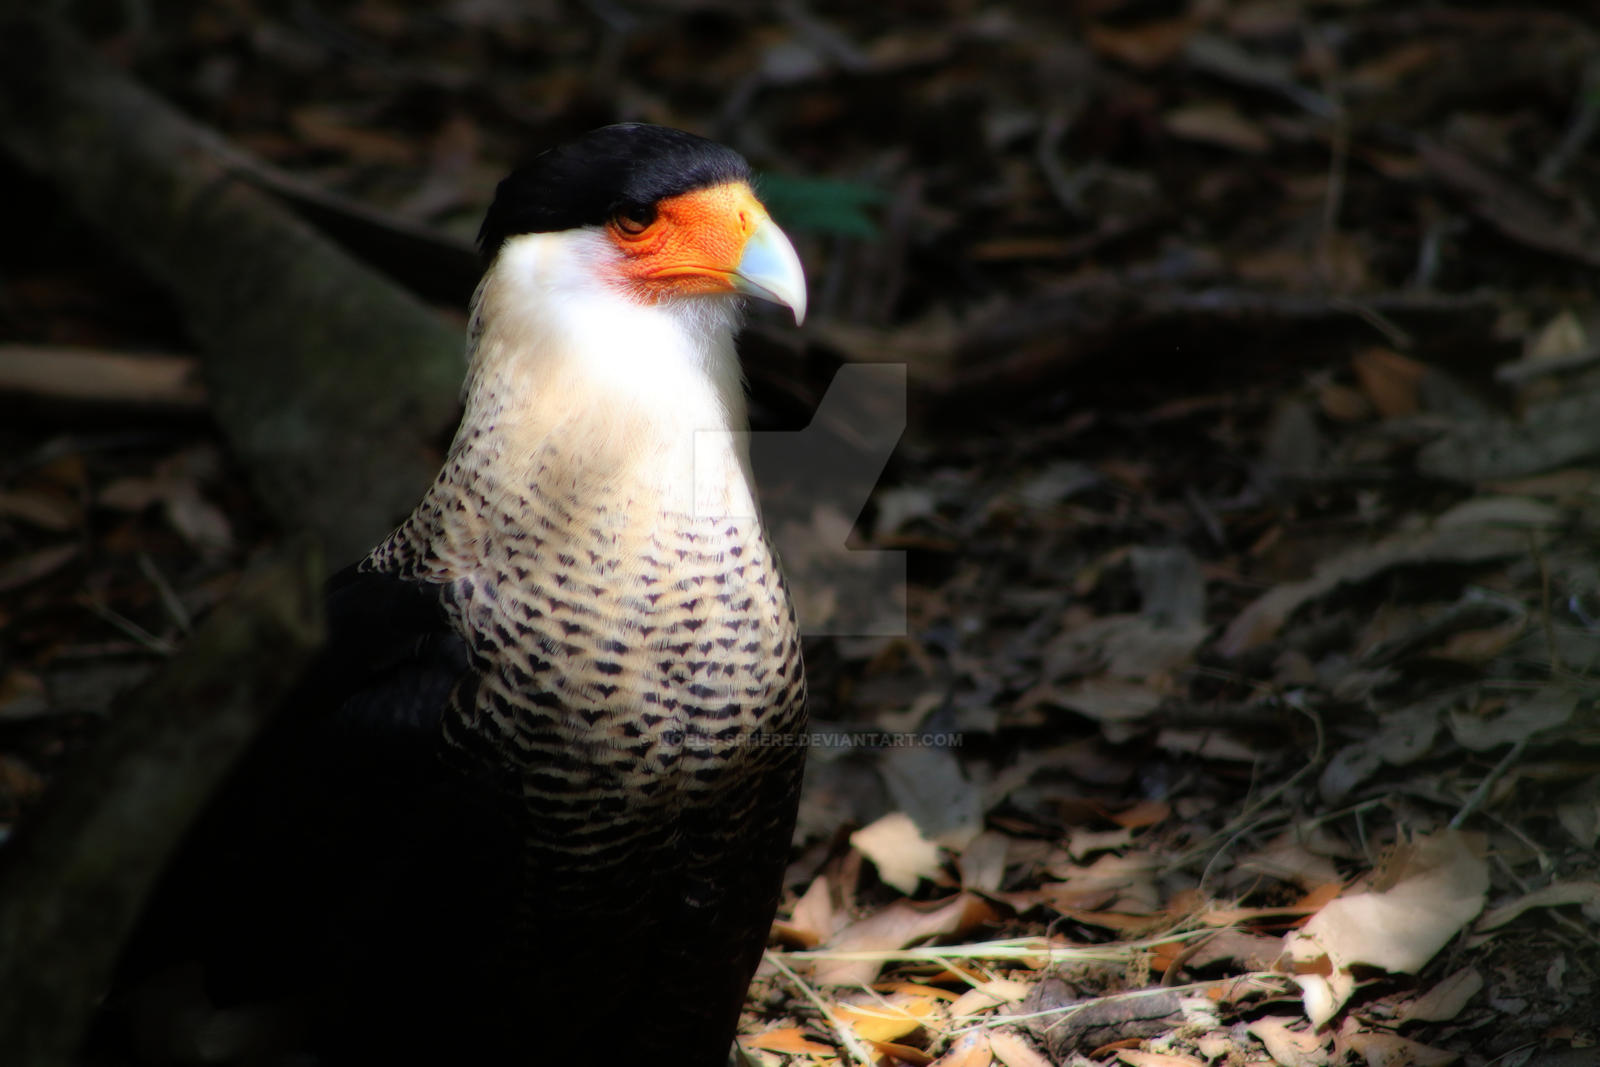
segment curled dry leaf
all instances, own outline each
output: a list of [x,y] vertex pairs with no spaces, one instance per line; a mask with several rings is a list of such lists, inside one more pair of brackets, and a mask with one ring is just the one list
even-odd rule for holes
[[1453,710],[1447,718],[1451,731],[1457,743],[1475,751],[1483,751],[1530,737],[1537,733],[1563,725],[1572,717],[1584,695],[1576,689],[1561,687],[1540,689],[1509,701],[1499,714],[1486,718],[1477,716],[1464,709]]
[[826,875],[819,875],[796,904],[789,919],[775,923],[775,931],[787,941],[809,948],[819,944],[832,934],[837,926],[837,917],[832,905],[830,885]]
[[1577,904],[1591,921],[1600,922],[1600,881],[1574,881],[1553,884],[1527,894],[1510,903],[1485,912],[1475,928],[1481,931],[1493,930],[1514,920],[1531,908],[1556,907]]
[[1430,1047],[1392,1034],[1375,1031],[1356,1031],[1343,1038],[1346,1047],[1364,1059],[1367,1067],[1441,1067],[1454,1062],[1460,1057],[1456,1053]]
[[[957,934],[993,917],[994,911],[981,899],[962,893],[930,909],[901,900],[862,920],[844,927],[826,944],[826,949],[842,955],[855,952],[884,952],[904,948],[927,938]],[[819,985],[866,985],[874,980],[882,966],[882,960],[822,959],[815,964],[814,979]]]
[[1202,970],[1223,963],[1235,964],[1242,970],[1254,972],[1268,970],[1281,952],[1281,938],[1249,933],[1236,929],[1222,929],[1198,943],[1164,942],[1155,948],[1155,960],[1164,971],[1181,960],[1185,967],[1192,970]]
[[1402,973],[1415,973],[1482,911],[1488,884],[1487,867],[1475,842],[1459,831],[1450,830],[1415,839],[1397,853],[1386,875],[1387,889],[1346,895],[1329,903],[1300,929],[1286,936],[1284,949],[1313,1025],[1320,1026],[1332,1018],[1354,989],[1351,967],[1365,965]]
[[1031,990],[1031,984],[1011,979],[994,979],[971,988],[952,1003],[950,1013],[955,1019],[974,1015],[1002,1004],[1019,1002],[1026,997]]
[[886,1063],[904,1064],[908,1067],[927,1067],[932,1064],[934,1058],[921,1049],[914,1046],[893,1042],[864,1039],[866,1045],[882,1055]]

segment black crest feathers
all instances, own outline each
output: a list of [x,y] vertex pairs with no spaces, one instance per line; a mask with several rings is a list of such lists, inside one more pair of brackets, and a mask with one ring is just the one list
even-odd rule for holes
[[676,129],[644,124],[619,124],[601,128],[544,153],[503,180],[479,232],[478,244],[485,261],[491,261],[508,238],[525,233],[555,232],[600,224],[617,213],[646,209],[663,198],[750,177],[749,166],[742,156],[725,146]]

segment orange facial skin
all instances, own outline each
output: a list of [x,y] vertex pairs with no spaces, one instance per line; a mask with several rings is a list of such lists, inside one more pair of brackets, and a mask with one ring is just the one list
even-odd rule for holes
[[620,216],[607,223],[608,234],[624,254],[621,271],[624,283],[648,304],[673,296],[730,292],[735,290],[734,274],[749,237],[769,216],[746,182],[733,182],[663,199],[656,204],[656,217],[646,225]]

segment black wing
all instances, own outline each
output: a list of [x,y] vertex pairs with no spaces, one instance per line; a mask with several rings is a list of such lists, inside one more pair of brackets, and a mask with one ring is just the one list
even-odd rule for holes
[[393,1036],[392,1058],[421,1061],[426,1039],[388,1021],[472,1017],[471,1005],[448,1006],[451,999],[477,1000],[461,983],[463,975],[493,976],[502,965],[494,956],[510,914],[517,853],[493,796],[445,765],[441,758],[441,718],[455,688],[474,683],[467,647],[445,618],[440,587],[349,568],[328,582],[328,642],[279,712],[228,779],[175,857],[123,958],[118,985],[132,988],[152,972],[198,962],[213,1006],[286,1005],[308,1030],[300,1035],[268,1035],[268,1044],[304,1042],[338,1060],[361,1063],[383,1052],[372,1040]]

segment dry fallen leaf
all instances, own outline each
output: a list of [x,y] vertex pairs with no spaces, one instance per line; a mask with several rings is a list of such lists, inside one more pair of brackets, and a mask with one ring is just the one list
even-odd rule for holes
[[995,1058],[1006,1067],[1052,1067],[1048,1059],[1040,1053],[1025,1039],[1019,1035],[1006,1030],[999,1030],[990,1035],[990,1046]]
[[1105,854],[1086,866],[1071,864],[1050,864],[1047,875],[1056,880],[1040,885],[1039,892],[1059,910],[1095,908],[1114,904],[1120,910],[1149,916],[1160,910],[1160,894],[1155,883],[1158,863],[1151,854],[1135,854],[1126,855]]
[[1418,410],[1418,389],[1426,373],[1426,366],[1385,348],[1369,348],[1356,353],[1352,358],[1352,367],[1365,395],[1380,414],[1387,418],[1397,418],[1416,414]]
[[1253,154],[1265,153],[1271,146],[1271,139],[1262,128],[1229,105],[1218,103],[1198,103],[1173,109],[1164,116],[1164,125],[1172,134],[1183,139],[1207,143]]
[[1343,896],[1327,904],[1301,928],[1285,938],[1285,956],[1293,964],[1294,980],[1301,985],[1307,1013],[1315,1027],[1329,1021],[1353,990],[1350,968],[1361,964],[1399,973],[1415,973],[1481,912],[1488,886],[1487,866],[1474,842],[1460,831],[1449,830],[1415,839],[1399,849],[1385,874],[1389,888]]
[[787,1027],[738,1037],[738,1044],[745,1048],[760,1049],[792,1055],[824,1055],[833,1053],[832,1047],[818,1042],[806,1036],[801,1027]]
[[1332,860],[1309,849],[1296,833],[1285,833],[1256,851],[1241,856],[1236,866],[1239,871],[1268,876],[1306,888],[1339,882],[1338,871]]
[[[839,953],[888,951],[903,948],[930,937],[956,934],[993,915],[993,909],[979,898],[963,893],[931,908],[899,900],[862,920],[844,927],[825,945],[826,950]],[[815,963],[814,979],[818,985],[864,985],[873,981],[883,964],[880,960],[822,959]]]
[[1500,557],[1526,554],[1536,534],[1513,527],[1513,509],[1509,504],[1497,510],[1482,501],[1471,501],[1436,518],[1430,531],[1404,531],[1371,546],[1359,547],[1321,559],[1310,578],[1277,586],[1252,602],[1232,620],[1216,643],[1217,653],[1230,658],[1272,640],[1291,615],[1305,604],[1327,594],[1342,585],[1365,582],[1395,567],[1431,564],[1483,563]]
[[1088,26],[1085,36],[1087,42],[1094,50],[1135,67],[1148,70],[1167,64],[1180,53],[1197,28],[1196,21],[1187,17],[1167,20],[1153,21],[1125,27],[1116,27],[1095,23]]
[[869,1042],[890,1042],[919,1030],[934,1015],[941,1005],[937,999],[923,996],[896,995],[888,997],[880,997],[869,1003],[849,1004],[834,1004],[833,1009],[834,1016],[850,1026],[858,1037]]
[[1157,800],[1144,800],[1118,812],[1109,813],[1108,817],[1118,826],[1130,830],[1145,828],[1159,824],[1172,815],[1172,808],[1169,802]]
[[1275,1063],[1283,1067],[1322,1067],[1330,1062],[1330,1051],[1324,1039],[1310,1031],[1293,1029],[1285,1018],[1265,1017],[1250,1024],[1247,1031],[1260,1040]]
[[780,920],[775,924],[775,930],[787,940],[808,948],[819,944],[832,934],[837,926],[837,918],[832,903],[830,886],[826,875],[819,875],[796,904],[788,921]]
[[1133,1067],[1204,1067],[1203,1061],[1195,1057],[1181,1054],[1146,1051],[1131,1049],[1122,1049],[1117,1052],[1118,1060]]
[[1595,922],[1600,922],[1600,881],[1573,881],[1553,884],[1527,894],[1510,903],[1485,912],[1475,928],[1480,931],[1492,930],[1511,922],[1532,908],[1580,905],[1585,916]]
[[1581,322],[1571,308],[1562,310],[1526,341],[1523,356],[1525,360],[1537,361],[1555,359],[1582,353],[1588,346],[1586,332]]
[[993,979],[969,989],[951,1004],[950,1014],[957,1019],[976,1014],[1002,1004],[1018,1002],[1025,998],[1034,986],[1030,983],[1009,979]]
[[202,408],[207,398],[199,382],[198,361],[192,357],[151,353],[126,353],[83,348],[0,344],[0,390],[38,397],[109,404],[128,404],[191,410]]
[[884,882],[908,895],[914,893],[920,880],[940,873],[942,863],[939,847],[922,836],[913,820],[903,812],[892,812],[851,835],[851,845],[873,862]]
[[944,1054],[935,1061],[936,1067],[988,1067],[994,1061],[989,1035],[980,1029],[963,1033],[956,1037]]
[[1447,1021],[1455,1018],[1468,1002],[1482,990],[1484,983],[1482,976],[1475,968],[1467,967],[1454,972],[1425,993],[1406,1003],[1396,1017],[1397,1024],[1412,1021]]
[[1448,723],[1455,740],[1464,747],[1476,751],[1483,751],[1503,745],[1511,744],[1566,723],[1580,704],[1588,699],[1584,693],[1574,688],[1555,686],[1536,690],[1507,701],[1497,714],[1487,717],[1476,716],[1464,709],[1453,709],[1448,717]]
[[994,892],[999,890],[1004,879],[1011,836],[994,831],[984,831],[971,841],[958,857],[962,888],[986,892]]
[[0,518],[14,519],[45,530],[60,532],[76,529],[83,522],[83,509],[79,502],[65,493],[40,490],[24,490],[10,491],[0,490]]
[[1458,1054],[1434,1048],[1391,1034],[1375,1031],[1356,1031],[1344,1036],[1344,1043],[1348,1048],[1364,1058],[1367,1067],[1442,1067],[1459,1059]]
[[0,593],[18,588],[40,579],[64,567],[78,556],[82,547],[78,542],[72,542],[40,549],[11,559],[0,564]]

